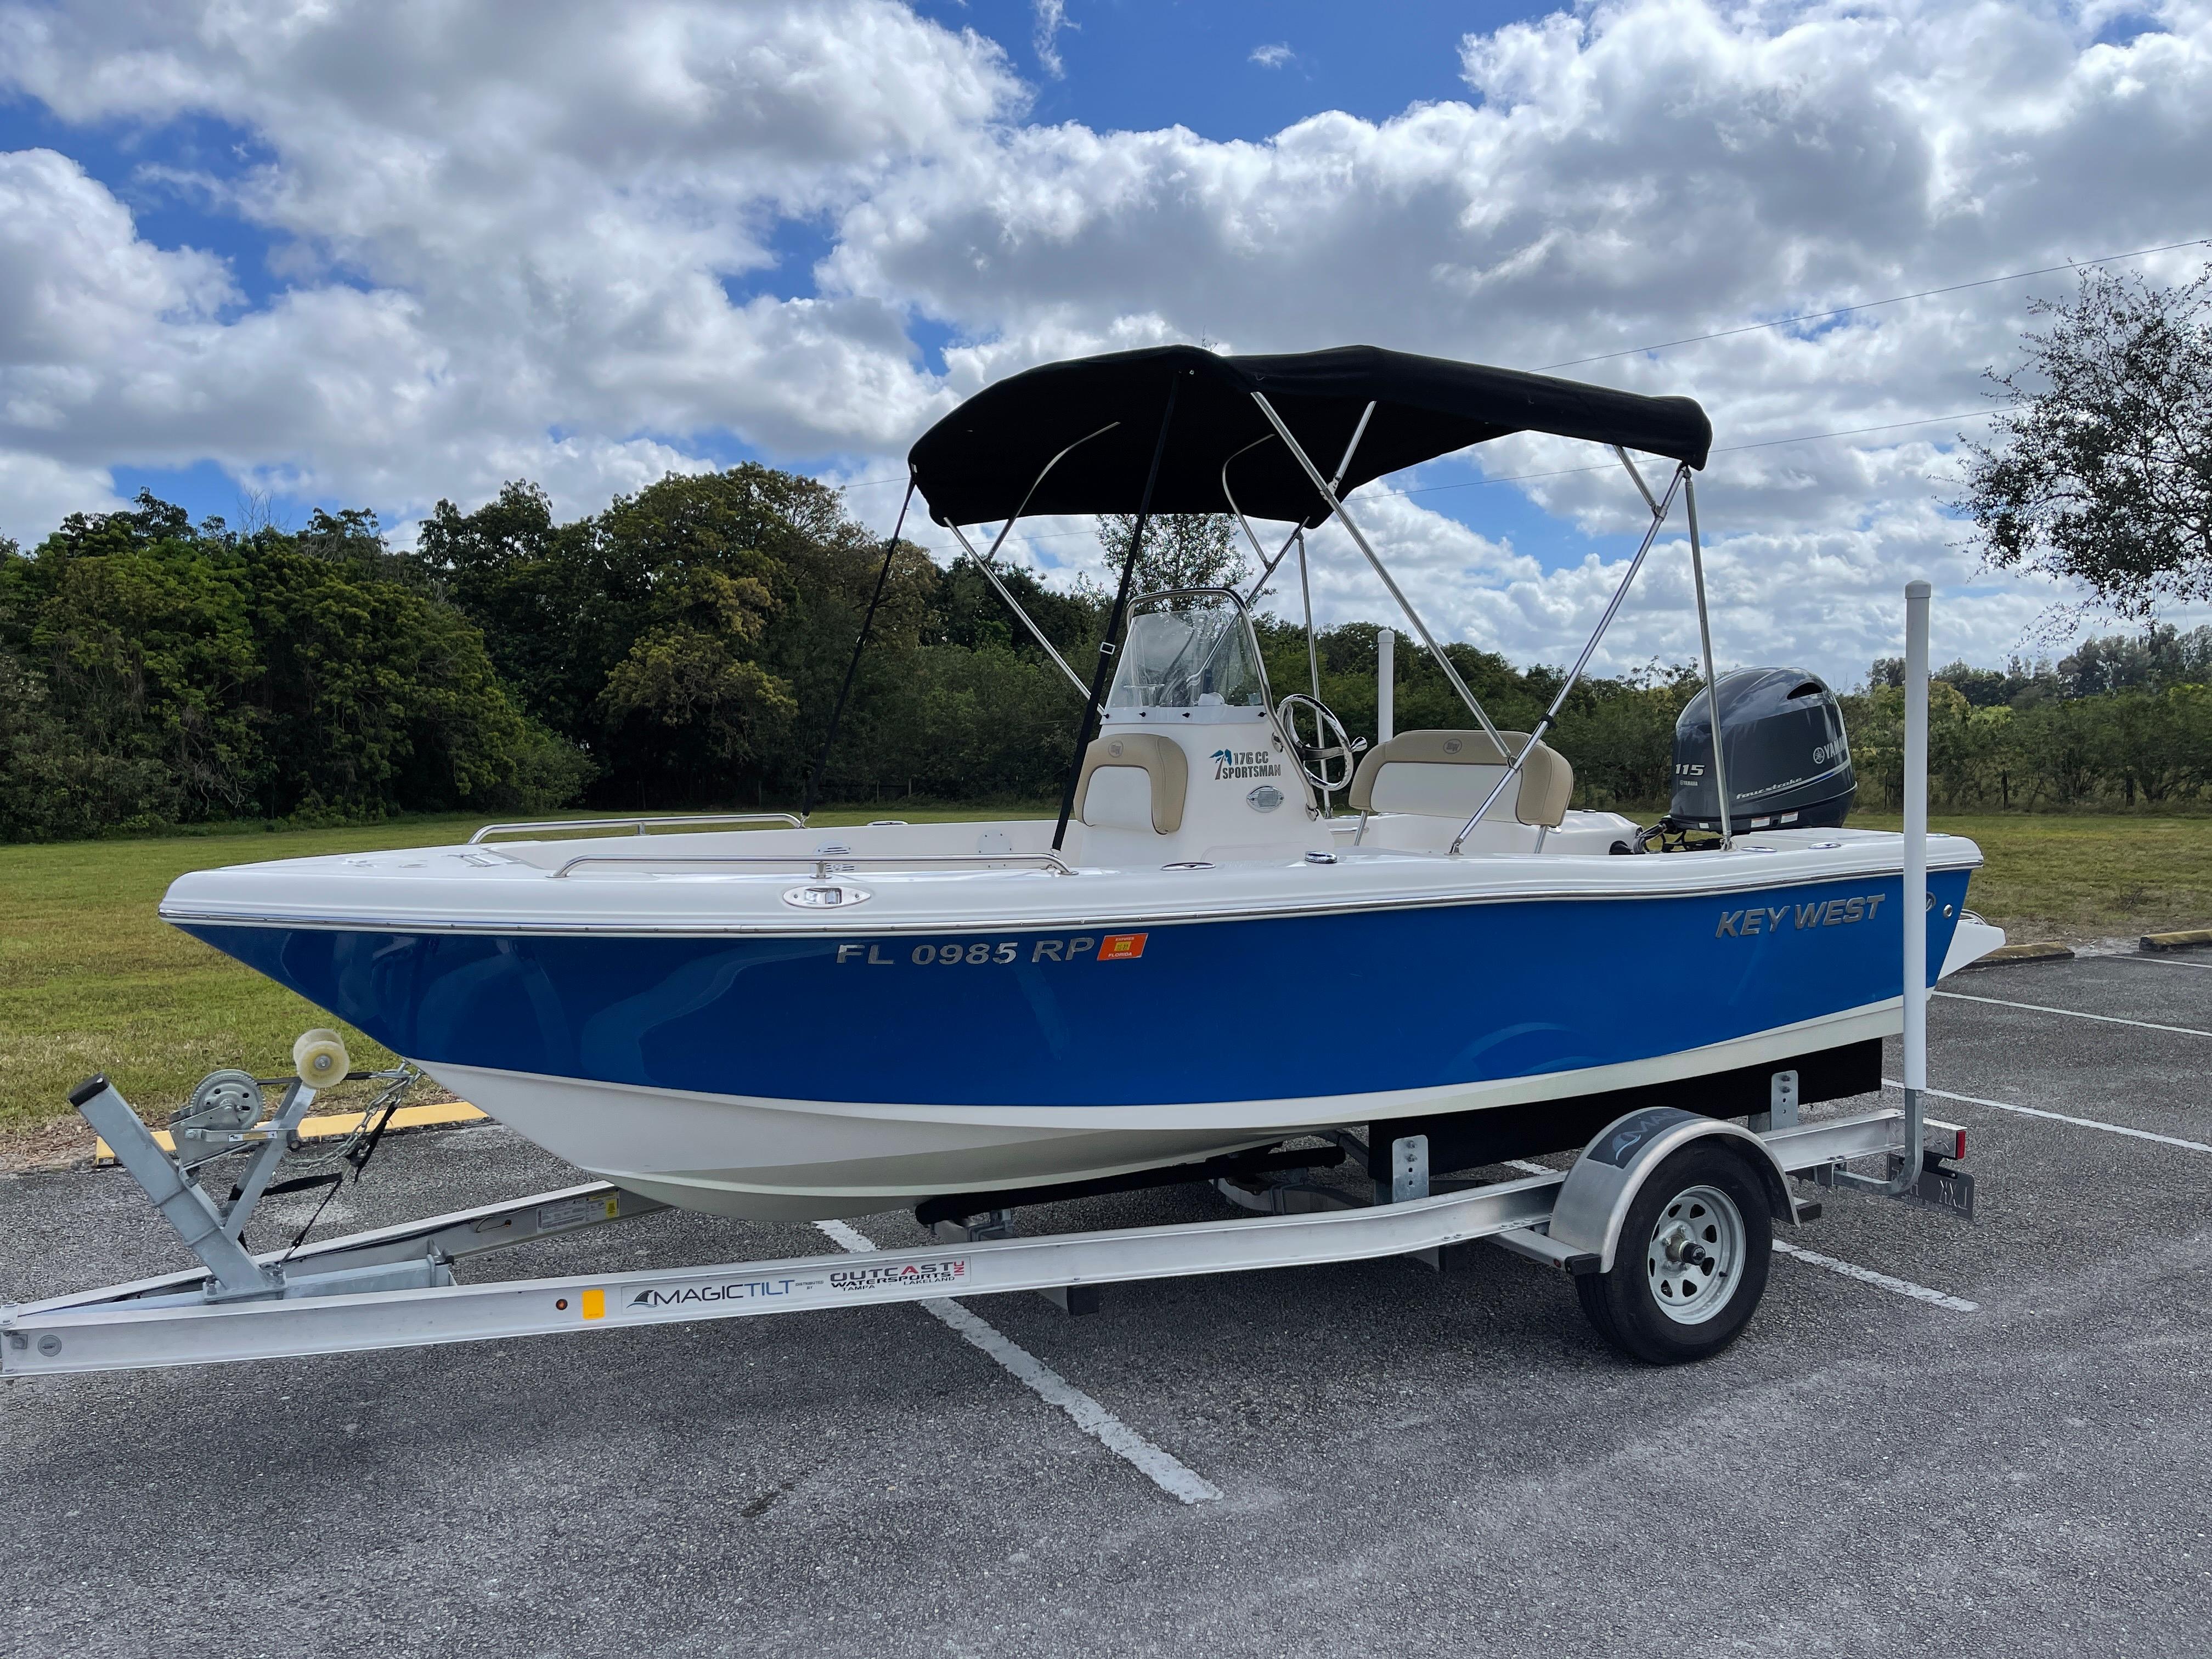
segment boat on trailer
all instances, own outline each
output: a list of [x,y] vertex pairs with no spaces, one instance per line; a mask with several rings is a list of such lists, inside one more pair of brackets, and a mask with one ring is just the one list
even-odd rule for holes
[[[347,1068],[335,1040],[302,1040],[299,1078],[272,1110],[242,1073],[210,1078],[162,1149],[101,1077],[72,1096],[201,1259],[200,1273],[0,1311],[0,1371],[231,1358],[991,1289],[1051,1289],[1072,1309],[1098,1281],[1425,1251],[1486,1238],[1575,1273],[1599,1328],[1645,1359],[1698,1358],[1735,1335],[1763,1287],[1770,1218],[1809,1218],[1786,1176],[1970,1209],[1972,1184],[1927,1145],[1912,1024],[1929,983],[2003,942],[1964,905],[1978,849],[1911,823],[1902,837],[1813,820],[1740,828],[1730,803],[1831,778],[1834,752],[1788,758],[1805,777],[1728,777],[1737,744],[1711,659],[1693,483],[1711,435],[1697,404],[1364,347],[1265,358],[1170,347],[1048,365],[986,388],[915,444],[906,511],[917,498],[956,535],[1081,696],[1058,818],[822,829],[787,813],[647,821],[610,840],[605,822],[490,826],[464,845],[258,863],[180,877],[162,916],[352,1024],[596,1181],[596,1184],[285,1255],[246,1255],[242,1231],[318,1087]],[[1549,708],[1528,733],[1498,730],[1374,550],[1344,498],[1373,477],[1517,431],[1591,441],[1611,448],[1650,514],[1639,548]],[[1571,809],[1572,763],[1547,740],[1679,501],[1684,511],[1704,647],[1714,829],[1656,836],[1615,814]],[[1313,688],[1279,696],[1267,679],[1250,606],[1308,532],[1334,519],[1369,563],[1468,709],[1468,725],[1354,741]],[[817,1262],[478,1288],[450,1281],[459,1255],[666,1206],[763,1219],[843,1218],[909,1206],[961,1250],[840,1272]],[[1005,592],[994,561],[1024,516],[1131,512],[1136,526],[1096,664],[1079,675]],[[1012,1212],[1039,1201],[1197,1178],[1267,1218],[1072,1239],[1013,1240]],[[1130,592],[1148,525],[1158,514],[1231,512],[1263,566],[1251,588]],[[1800,1106],[1880,1090],[1881,1039],[1907,1033],[1907,1108],[1813,1125]],[[1441,1174],[1581,1148],[1572,1171],[1448,1191]],[[1304,1177],[1351,1157],[1388,1217],[1345,1214],[1346,1194]],[[220,1143],[250,1159],[228,1203],[210,1200],[190,1173]],[[1917,584],[1918,760],[1924,787],[1925,586]],[[1271,556],[1252,520],[1291,526]],[[1787,750],[1778,726],[1741,755]]]
[[[1571,810],[1572,764],[1544,739],[1679,497],[1689,507],[1711,432],[1698,405],[1364,348],[1254,359],[1175,347],[1046,366],[987,388],[926,434],[911,452],[913,489],[955,530],[1038,514],[1230,512],[1307,529],[1334,517],[1369,548],[1342,498],[1367,478],[1515,430],[1577,436],[1644,453],[1674,463],[1620,593],[1535,731],[1501,732],[1437,650],[1470,714],[1465,729],[1404,732],[1358,753],[1310,692],[1277,699],[1242,594],[1221,588],[1116,598],[1108,651],[1084,693],[1079,757],[1060,819],[813,828],[672,825],[648,837],[580,842],[561,827],[488,830],[467,845],[276,861],[184,875],[162,902],[163,917],[366,1032],[502,1121],[590,1173],[668,1203],[757,1218],[854,1216],[942,1196],[1093,1180],[1361,1124],[1418,1122],[1462,1165],[1578,1146],[1639,1091],[1740,1110],[1776,1069],[1798,1070],[1808,1100],[1878,1087],[1874,1045],[1899,1030],[1899,837],[1830,827],[1724,834],[1709,851],[1628,856],[1638,827],[1615,814]],[[1961,919],[1975,846],[1938,837],[1931,851],[1930,973],[1998,941]]]

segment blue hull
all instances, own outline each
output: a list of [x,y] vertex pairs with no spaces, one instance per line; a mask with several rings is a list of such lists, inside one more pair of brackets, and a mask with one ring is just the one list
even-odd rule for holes
[[[1652,1059],[1899,997],[1898,878],[1863,878],[1701,897],[1502,902],[1158,926],[807,939],[398,933],[194,924],[186,930],[415,1060],[678,1091],[799,1101],[1071,1108],[1307,1097],[1470,1084]],[[1927,969],[1931,983],[1951,942],[1967,873],[1933,873]]]

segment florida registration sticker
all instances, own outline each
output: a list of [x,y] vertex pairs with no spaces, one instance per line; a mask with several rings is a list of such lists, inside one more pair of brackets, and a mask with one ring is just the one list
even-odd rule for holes
[[1147,936],[1143,933],[1105,936],[1100,942],[1097,959],[1102,962],[1139,958],[1142,956]]

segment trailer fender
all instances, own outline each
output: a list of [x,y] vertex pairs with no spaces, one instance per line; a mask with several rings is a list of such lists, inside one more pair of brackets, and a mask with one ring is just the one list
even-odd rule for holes
[[1668,1107],[1651,1107],[1632,1112],[1616,1120],[1593,1139],[1567,1176],[1549,1223],[1550,1239],[1577,1255],[1595,1258],[1596,1271],[1612,1271],[1626,1215],[1646,1179],[1670,1155],[1692,1142],[1708,1138],[1725,1140],[1763,1180],[1775,1215],[1790,1218],[1796,1215],[1781,1164],[1763,1139],[1740,1124]]

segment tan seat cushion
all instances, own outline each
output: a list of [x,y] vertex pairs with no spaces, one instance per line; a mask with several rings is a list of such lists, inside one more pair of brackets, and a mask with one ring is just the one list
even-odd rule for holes
[[[1140,830],[1146,817],[1155,834],[1173,834],[1182,826],[1189,769],[1182,750],[1173,740],[1156,733],[1107,733],[1093,740],[1086,751],[1075,793],[1074,817],[1094,827]],[[1126,810],[1131,799],[1148,801],[1149,809]]]
[[[1440,817],[1470,817],[1497,784],[1501,772],[1529,741],[1524,732],[1501,732],[1507,747],[1503,751],[1481,731],[1434,729],[1403,732],[1368,751],[1355,775],[1348,795],[1349,806],[1360,812],[1407,812]],[[1565,758],[1545,744],[1536,744],[1523,762],[1517,789],[1501,798],[1501,805],[1510,803],[1516,821],[1530,826],[1557,827],[1563,820],[1573,788],[1572,770]]]

